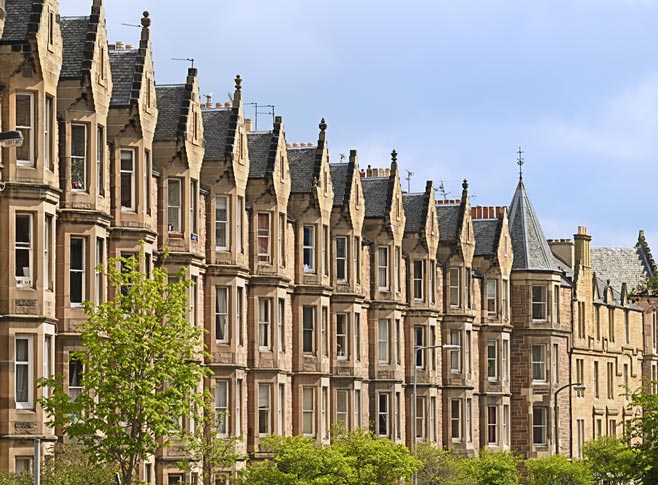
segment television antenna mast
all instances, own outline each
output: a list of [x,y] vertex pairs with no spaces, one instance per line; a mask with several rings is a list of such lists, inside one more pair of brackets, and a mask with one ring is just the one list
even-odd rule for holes
[[444,181],[442,179],[438,188],[439,189],[434,189],[436,190],[440,193],[443,198],[444,202],[447,201],[448,194],[449,196],[451,192],[446,192],[445,187]]
[[406,178],[408,186],[408,188],[407,193],[411,193],[410,190],[410,183],[411,179],[414,174],[413,172],[406,169],[404,170],[407,172],[407,176]]

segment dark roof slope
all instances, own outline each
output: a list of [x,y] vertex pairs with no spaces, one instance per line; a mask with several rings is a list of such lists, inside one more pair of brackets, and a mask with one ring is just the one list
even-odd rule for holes
[[348,178],[349,173],[350,173],[348,164],[344,163],[337,164],[330,164],[331,177],[334,191],[333,207],[343,206],[346,201],[346,196],[348,193],[347,187],[349,183]]
[[497,245],[500,237],[500,233],[502,226],[502,219],[485,219],[481,220],[473,220],[473,226],[476,244],[474,256],[494,256],[496,253]]
[[63,55],[62,68],[60,74],[60,78],[65,79],[75,79],[81,77],[82,68],[85,52],[85,46],[88,28],[89,28],[89,17],[71,17],[69,18],[61,18],[60,24],[63,43]]
[[389,178],[365,178],[361,180],[365,202],[365,218],[385,218],[386,214],[389,183]]
[[9,0],[6,4],[6,17],[2,41],[5,42],[14,42],[23,41],[27,39],[29,28],[29,24],[34,21],[38,22],[39,16],[34,19],[32,17],[33,3],[43,4],[43,0],[34,2],[31,0]]
[[113,87],[110,105],[113,107],[121,107],[130,105],[136,71],[135,66],[137,65],[139,50],[129,50],[115,51],[109,51],[109,57],[111,69]]
[[270,149],[272,138],[272,132],[253,132],[247,134],[250,166],[249,175],[250,178],[265,178],[267,171],[270,154]]
[[184,100],[186,99],[186,94],[185,85],[171,85],[169,86],[156,86],[156,95],[158,110],[158,117],[154,137],[155,140],[170,140],[175,139],[179,129],[179,123]]
[[592,269],[596,276],[603,281],[610,281],[612,287],[620,291],[622,283],[626,283],[629,290],[632,290],[642,283],[644,283],[649,275],[647,268],[640,252],[637,248],[625,248],[591,247],[591,259]]
[[514,256],[513,269],[520,269],[546,271],[561,271],[556,264],[556,260],[552,253],[544,236],[543,231],[526,191],[522,180],[520,180],[510,205],[509,214],[509,224]]
[[446,205],[440,204],[436,206],[437,208],[437,216],[439,228],[440,241],[457,241],[459,238],[459,233],[461,205]]
[[[234,113],[232,109],[225,110],[205,110],[202,112],[204,129],[205,159],[219,159],[224,160],[227,147],[227,140],[229,135],[231,120]],[[237,114],[234,116],[237,118]]]
[[424,228],[427,215],[426,199],[425,194],[403,194],[403,199],[402,199],[406,220],[405,227],[405,231],[414,232],[419,232]]
[[291,193],[308,193],[312,192],[314,173],[315,175],[316,147],[309,148],[288,148],[288,157],[290,169],[291,181]]

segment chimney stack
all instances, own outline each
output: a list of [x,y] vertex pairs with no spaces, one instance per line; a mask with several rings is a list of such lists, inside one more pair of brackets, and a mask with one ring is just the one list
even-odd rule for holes
[[584,226],[578,226],[577,234],[574,234],[575,246],[575,260],[581,264],[586,267],[591,267],[591,254],[590,250],[591,236],[587,232],[587,228]]
[[248,118],[244,119],[245,127],[246,132],[250,132],[253,131],[252,119]]

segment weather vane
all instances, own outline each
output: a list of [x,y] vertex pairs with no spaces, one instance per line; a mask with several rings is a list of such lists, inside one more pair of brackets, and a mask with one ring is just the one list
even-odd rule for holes
[[524,163],[523,152],[520,146],[519,149],[517,153],[518,155],[517,163],[519,166],[519,176],[520,180],[522,180],[523,174],[522,167]]

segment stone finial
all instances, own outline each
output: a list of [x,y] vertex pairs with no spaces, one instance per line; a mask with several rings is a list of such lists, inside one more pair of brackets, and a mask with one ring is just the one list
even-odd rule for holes
[[151,20],[149,17],[150,15],[148,11],[144,11],[143,13],[143,17],[141,20],[141,25],[145,28],[149,28],[151,24]]
[[394,148],[391,153],[391,161],[393,162],[397,162],[397,152]]
[[241,86],[242,80],[239,74],[235,76],[235,89],[236,91],[240,91],[241,90]]
[[468,190],[468,183],[467,179],[464,179],[462,185],[463,190],[466,191]]
[[322,132],[326,131],[327,127],[326,121],[325,121],[324,117],[323,117],[320,122],[318,126],[319,126],[319,128]]

